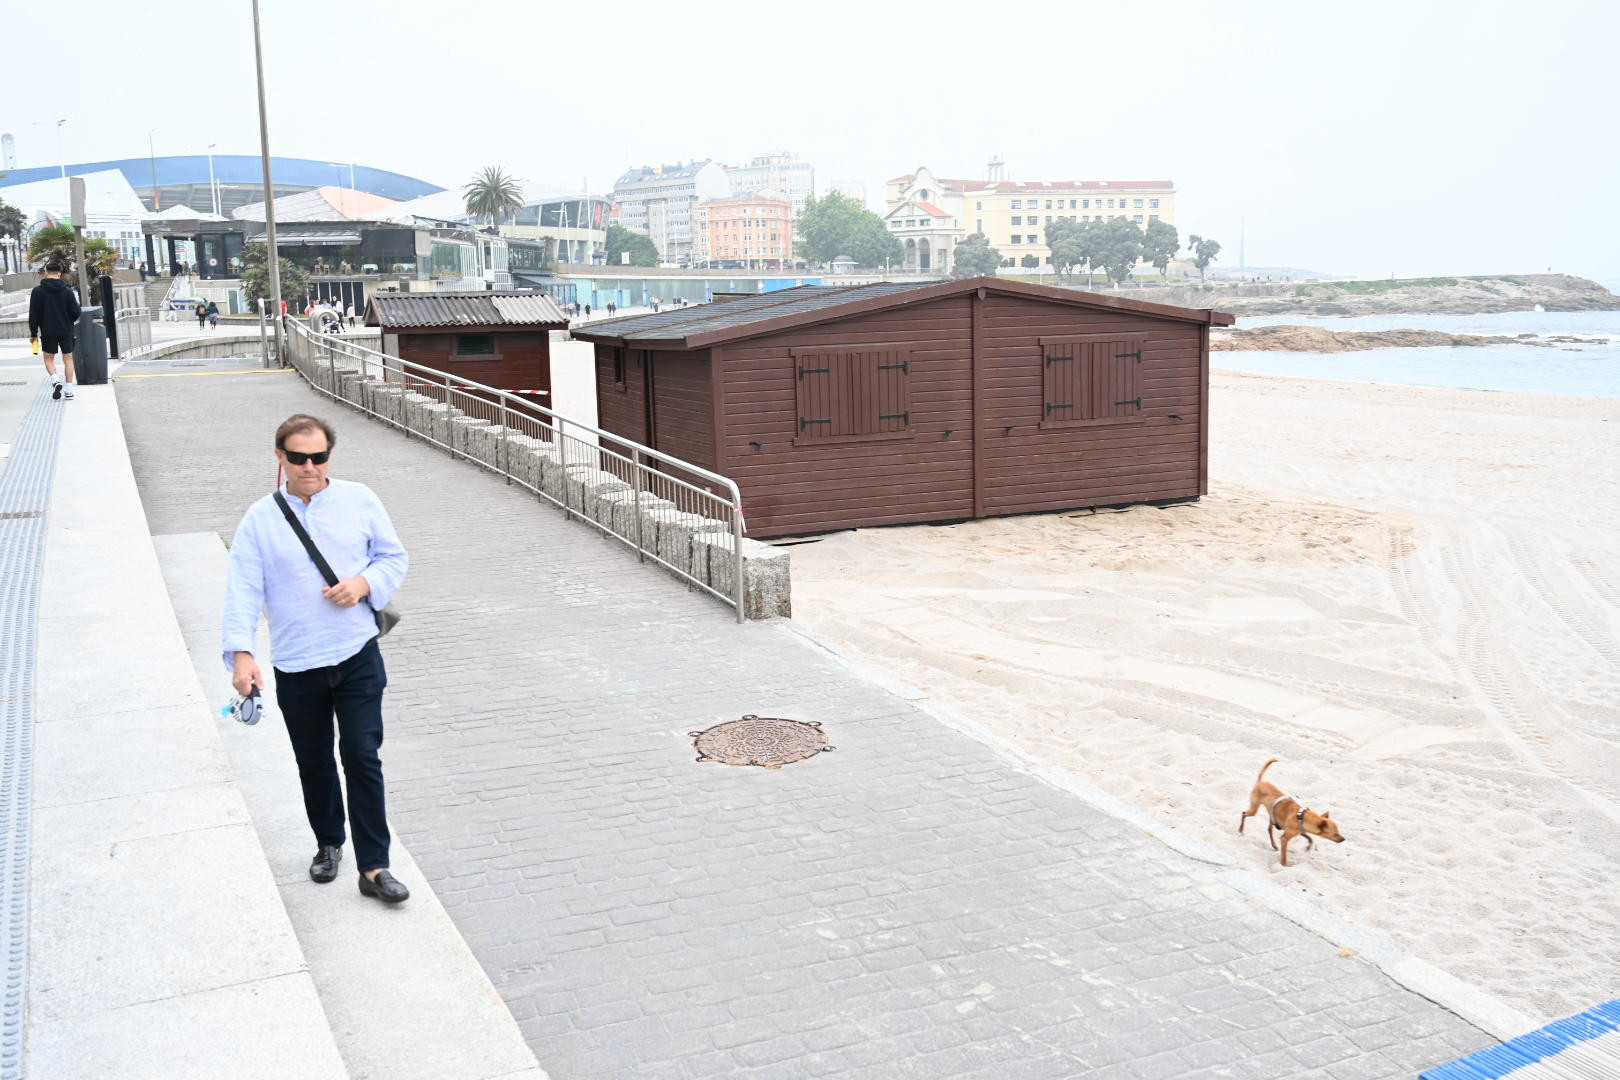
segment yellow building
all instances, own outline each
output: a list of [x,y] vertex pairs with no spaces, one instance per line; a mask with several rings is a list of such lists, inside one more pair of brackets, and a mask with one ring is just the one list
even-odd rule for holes
[[1045,226],[1063,218],[1090,222],[1125,217],[1144,228],[1154,220],[1175,224],[1175,189],[1172,181],[1077,181],[1019,182],[1003,180],[969,180],[935,177],[925,166],[912,174],[887,180],[887,205],[890,212],[909,203],[927,203],[941,208],[955,219],[962,237],[980,231],[1003,256],[1003,265],[1021,266],[1025,256],[1034,256],[1042,268],[1050,265],[1050,252],[1045,243]]

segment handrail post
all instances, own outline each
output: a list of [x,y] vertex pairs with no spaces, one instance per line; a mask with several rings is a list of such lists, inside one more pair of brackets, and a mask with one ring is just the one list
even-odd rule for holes
[[511,486],[512,478],[509,465],[509,421],[507,401],[504,392],[499,399],[501,423],[501,439],[498,460],[500,464],[500,469],[507,485]]
[[731,507],[733,542],[733,558],[734,594],[733,599],[736,610],[736,617],[739,624],[746,621],[745,604],[744,560],[741,546],[742,538],[742,512],[739,498]]
[[451,406],[451,375],[447,371],[443,375],[445,392],[443,402],[446,406],[446,426],[445,430],[446,440],[443,445],[455,457],[455,452],[450,434],[448,411]]
[[643,470],[640,447],[633,447],[632,454],[635,500],[634,520],[635,524],[635,545],[639,562],[645,563],[645,550],[643,544],[643,529],[641,501],[643,486]]

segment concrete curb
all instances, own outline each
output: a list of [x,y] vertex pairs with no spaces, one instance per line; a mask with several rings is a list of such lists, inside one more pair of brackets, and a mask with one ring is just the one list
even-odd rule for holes
[[1237,865],[1234,857],[1156,820],[1064,768],[1042,762],[1021,747],[935,699],[871,661],[841,652],[798,623],[785,622],[778,624],[822,650],[858,676],[907,701],[948,727],[989,747],[1019,770],[1078,798],[1100,812],[1135,827],[1179,853],[1219,868],[1216,881],[1255,901],[1341,949],[1353,951],[1402,986],[1448,1010],[1496,1038],[1506,1041],[1543,1025],[1487,991],[1458,979],[1428,962],[1407,953],[1388,940],[1355,925]]

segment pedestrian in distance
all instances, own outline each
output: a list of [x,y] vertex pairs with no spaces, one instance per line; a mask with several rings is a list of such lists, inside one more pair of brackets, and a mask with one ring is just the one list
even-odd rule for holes
[[588,302],[584,307],[584,314],[586,318],[589,318],[591,314],[591,306]]
[[199,298],[195,305],[194,312],[196,316],[199,330],[203,328],[207,319],[207,303]]
[[[306,816],[318,846],[308,874],[322,885],[336,879],[346,837],[344,802],[337,761],[347,788],[347,831],[353,838],[359,892],[390,904],[407,900],[410,891],[389,872],[390,835],[386,818],[384,781],[379,752],[384,737],[382,704],[387,678],[380,647],[377,617],[403,585],[409,558],[379,497],[363,484],[328,477],[336,432],[325,419],[297,413],[283,421],[274,434],[275,456],[287,479],[277,492],[254,501],[240,522],[230,549],[222,634],[223,659],[237,693],[246,696],[265,684],[255,650],[260,613],[268,616],[277,705],[285,722],[298,768]],[[315,562],[316,551],[326,560],[324,569]]]
[[[53,260],[45,264],[44,279],[30,293],[28,326],[31,348],[42,353],[47,374],[53,383],[52,398],[71,400],[75,397],[75,371],[74,367],[75,329],[82,309],[73,291],[62,278],[66,268],[62,262]],[[55,359],[59,352],[62,358],[65,381],[57,373]]]
[[607,312],[611,318],[616,312],[616,302],[610,301],[607,305]]
[[345,304],[344,313],[347,323],[351,327],[355,326],[355,309],[353,303]]
[[148,277],[148,264],[144,261],[139,264],[139,271],[141,280],[143,283],[147,281]]
[[209,325],[211,330],[217,330],[220,319],[220,313],[216,302],[210,300],[206,306],[206,311]]

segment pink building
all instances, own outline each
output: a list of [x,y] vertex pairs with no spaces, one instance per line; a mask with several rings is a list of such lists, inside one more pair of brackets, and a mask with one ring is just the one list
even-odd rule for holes
[[793,266],[793,226],[791,201],[773,194],[755,192],[701,202],[696,209],[697,240],[694,262],[699,266],[740,269],[783,269]]

